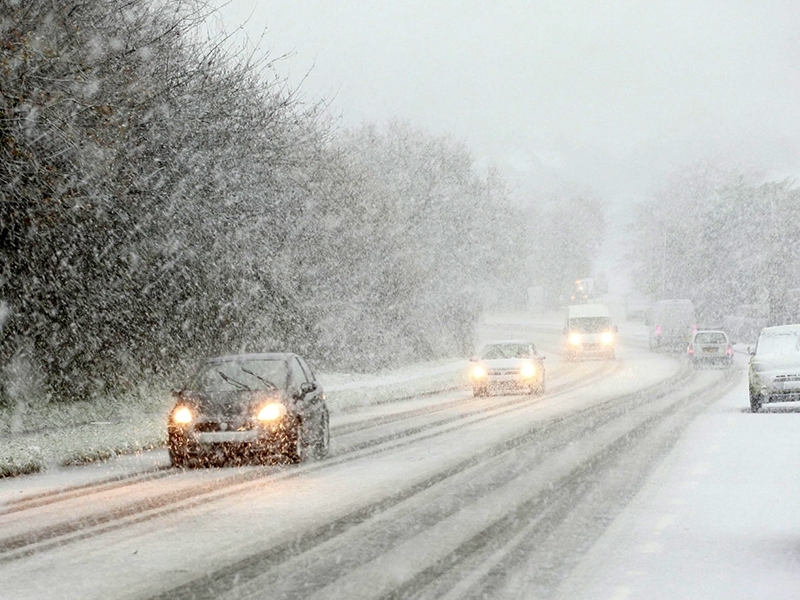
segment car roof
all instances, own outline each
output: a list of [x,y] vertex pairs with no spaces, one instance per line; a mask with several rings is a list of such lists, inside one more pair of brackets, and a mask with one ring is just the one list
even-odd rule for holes
[[800,332],[800,324],[789,324],[791,325],[786,325],[767,327],[762,329],[760,335],[769,335],[776,334],[795,333]]
[[234,362],[248,360],[287,360],[297,355],[293,353],[244,353],[242,354],[236,354],[224,355],[208,358],[204,361],[207,363],[211,363]]
[[511,344],[520,345],[535,345],[530,340],[514,339],[509,340],[501,340],[489,342],[486,343],[485,346],[504,345],[513,345]]
[[725,335],[727,335],[724,330],[710,329],[700,329],[694,334],[696,335],[702,333],[721,333]]

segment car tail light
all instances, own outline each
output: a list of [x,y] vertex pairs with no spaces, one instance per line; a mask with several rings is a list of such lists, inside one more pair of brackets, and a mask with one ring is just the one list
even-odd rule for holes
[[728,356],[732,356],[733,352],[732,345],[730,344],[729,343],[727,349],[726,353]]
[[693,324],[692,329],[692,333],[694,334],[696,333],[698,329],[696,324]]
[[688,353],[689,355],[693,355],[694,353],[693,343],[688,346]]
[[660,336],[662,332],[662,328],[661,325],[656,325],[655,330],[656,336]]

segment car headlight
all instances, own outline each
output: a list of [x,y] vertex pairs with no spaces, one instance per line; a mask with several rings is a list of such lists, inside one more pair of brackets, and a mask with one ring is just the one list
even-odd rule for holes
[[524,363],[521,367],[520,372],[521,376],[525,378],[529,378],[533,377],[536,373],[536,366],[531,362]]
[[487,376],[487,372],[485,368],[481,365],[474,365],[471,370],[471,376],[476,380],[485,378]]
[[758,361],[752,361],[752,367],[754,372],[762,372],[767,371],[771,369],[771,365],[769,363]]
[[569,337],[569,343],[576,346],[581,344],[582,342],[582,335],[578,333],[572,333]]
[[264,421],[266,422],[279,420],[281,418],[286,415],[287,411],[285,406],[281,403],[277,402],[272,402],[263,406],[258,413],[257,418],[260,421]]
[[608,331],[601,333],[601,340],[602,344],[607,345],[609,345],[613,343],[614,339],[613,333],[609,331]]
[[185,406],[181,406],[176,408],[173,412],[172,417],[173,422],[177,424],[186,425],[192,422],[194,418],[194,416],[190,408]]

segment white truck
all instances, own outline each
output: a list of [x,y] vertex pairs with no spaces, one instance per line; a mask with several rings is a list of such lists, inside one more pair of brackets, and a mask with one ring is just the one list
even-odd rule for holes
[[598,357],[608,359],[614,359],[618,328],[611,324],[608,308],[602,304],[580,304],[567,306],[566,324],[563,331],[565,338],[565,355],[568,360],[579,360],[585,357]]

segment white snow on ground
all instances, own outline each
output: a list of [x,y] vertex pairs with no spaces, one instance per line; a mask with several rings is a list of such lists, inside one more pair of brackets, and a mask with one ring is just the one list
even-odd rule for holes
[[[800,456],[800,405],[771,405],[758,414],[748,412],[747,377],[742,378],[742,384],[696,420],[631,503],[602,536],[561,589],[561,598],[594,600],[653,599],[800,599],[800,480],[797,461]],[[745,357],[737,357],[742,369]]]

